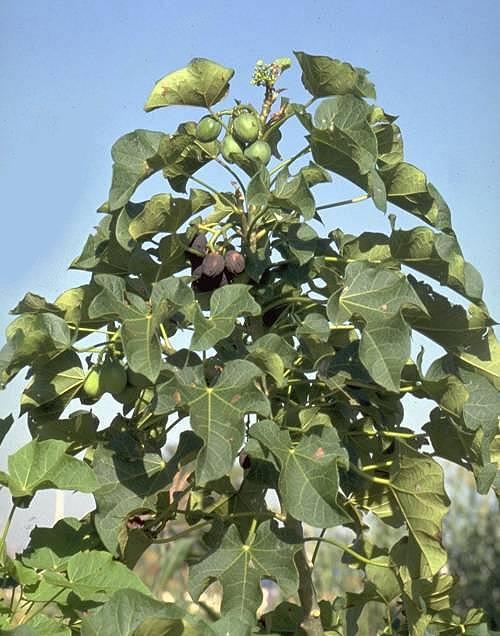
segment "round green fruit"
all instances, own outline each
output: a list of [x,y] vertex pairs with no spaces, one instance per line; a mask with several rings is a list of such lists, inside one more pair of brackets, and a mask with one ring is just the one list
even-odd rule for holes
[[228,134],[224,137],[221,148],[221,152],[224,159],[230,163],[234,162],[235,157],[243,156],[243,152],[240,146],[233,136]]
[[253,143],[245,149],[244,154],[247,157],[257,162],[266,165],[270,161],[271,155],[271,149],[268,143],[262,140],[258,140]]
[[252,113],[243,113],[234,118],[232,131],[236,139],[244,143],[252,143],[257,139],[260,131],[260,123],[258,117]]
[[106,360],[102,366],[100,373],[100,383],[102,392],[108,392],[112,394],[119,394],[124,390],[127,384],[127,372],[118,360]]
[[220,133],[222,127],[221,123],[210,116],[204,116],[198,123],[196,129],[196,136],[199,141],[204,142],[209,142],[213,141],[217,138]]
[[100,369],[97,367],[92,367],[86,376],[83,386],[83,390],[87,397],[91,399],[95,399],[100,397],[103,392],[101,388],[100,373]]

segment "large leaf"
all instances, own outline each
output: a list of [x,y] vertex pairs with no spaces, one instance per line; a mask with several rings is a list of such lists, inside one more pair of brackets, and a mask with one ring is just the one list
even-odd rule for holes
[[234,70],[207,59],[201,58],[194,58],[188,66],[173,72],[165,76],[156,83],[144,107],[147,112],[157,108],[172,105],[185,105],[205,107],[210,107],[222,99],[229,89],[229,82],[234,74]]
[[391,254],[395,258],[406,265],[431,277],[461,294],[473,302],[481,301],[483,289],[482,280],[480,275],[473,266],[465,261],[455,237],[442,233],[434,233],[429,227],[422,226],[407,230],[393,230],[390,241]]
[[191,342],[191,348],[196,351],[207,350],[221,340],[230,336],[234,329],[236,318],[245,314],[258,315],[262,309],[249,293],[251,288],[249,285],[237,284],[231,284],[215,290],[210,299],[210,316],[206,318],[198,305],[194,318],[194,332]]
[[417,216],[439,230],[447,231],[451,230],[451,222],[450,211],[446,203],[433,185],[427,181],[425,173],[417,167],[405,162],[400,162],[392,169],[379,172],[386,188],[388,201]]
[[288,431],[282,430],[274,423],[268,420],[258,422],[250,429],[250,434],[275,455],[281,466],[279,478],[279,491],[286,509],[293,517],[316,527],[330,527],[344,523],[350,519],[336,500],[339,487],[337,464],[346,466],[348,459],[346,451],[342,448],[336,430],[330,427],[318,427],[303,437],[297,445],[293,444]]
[[79,552],[71,557],[66,564],[67,578],[61,574],[49,572],[45,573],[45,578],[49,584],[70,590],[82,600],[100,602],[107,600],[117,591],[123,589],[133,589],[148,596],[149,590],[136,574],[129,570],[126,565],[115,560],[109,552],[90,550],[92,551]]
[[399,392],[400,386],[401,373],[410,356],[411,350],[411,329],[400,315],[395,315],[386,319],[373,322],[363,330],[359,348],[359,359],[375,382],[392,392]]
[[270,205],[281,208],[295,210],[302,214],[305,220],[309,220],[313,218],[316,210],[315,201],[304,175],[301,173],[287,180],[278,181],[275,188],[271,194]]
[[256,387],[255,380],[262,375],[262,371],[252,363],[244,360],[236,360],[227,363],[214,386],[207,386],[202,366],[189,367],[179,372],[176,379],[179,393],[179,402],[189,408],[192,429],[204,440],[204,446],[197,459],[196,472],[197,483],[201,484],[219,478],[229,472],[237,452],[243,442],[243,416],[249,412],[255,412],[265,416],[270,414],[270,406],[266,396]]
[[344,95],[324,100],[317,109],[314,116],[315,125],[318,130],[329,131],[328,143],[338,151],[346,154],[358,164],[361,174],[367,174],[375,165],[378,150],[376,137],[367,120],[369,108],[364,101],[352,95]]
[[[426,313],[424,305],[404,275],[397,271],[375,266],[365,262],[350,263],[346,268],[344,286],[337,300],[333,297],[329,302],[330,319],[340,323],[354,315],[362,318],[368,324],[400,314],[403,309],[413,307]],[[338,303],[336,308],[334,302]]]
[[190,636],[212,636],[213,633],[208,625],[195,617],[190,616],[183,609],[172,603],[166,603],[158,601],[138,591],[131,589],[123,589],[114,593],[109,601],[85,617],[82,622],[81,631],[82,636],[101,636],[105,634],[114,634],[122,636],[137,636],[144,633],[140,631],[147,621],[158,619],[160,631],[152,632],[162,636],[178,636],[189,633]]
[[33,439],[8,458],[8,487],[13,497],[32,496],[37,490],[52,488],[58,488],[64,490],[77,490],[81,492],[93,492],[96,488],[98,483],[92,469],[84,462],[65,453],[69,445],[64,442],[57,440],[38,441]]
[[461,361],[466,363],[467,367],[471,368],[488,378],[495,388],[500,392],[500,344],[491,328],[486,338],[482,338],[480,346],[457,354],[460,357]]
[[359,352],[360,360],[376,382],[391,391],[399,391],[401,372],[408,359],[411,347],[410,338],[410,330],[402,315],[403,310],[411,308],[426,313],[425,307],[404,275],[396,271],[375,266],[367,262],[361,261],[347,265],[345,275],[345,284],[339,295],[333,295],[328,302],[327,310],[329,319],[338,324],[353,316],[362,319],[365,324],[362,334]]
[[315,97],[325,97],[335,95],[353,94],[362,97],[375,97],[375,90],[373,84],[366,80],[367,70],[354,67],[347,63],[325,56],[316,56],[297,51],[293,53],[297,58],[302,69],[302,81],[306,89]]
[[139,129],[125,135],[116,141],[112,148],[113,168],[112,184],[109,194],[109,207],[111,211],[118,209],[127,204],[138,185],[157,171],[163,166],[158,153],[161,140],[166,137],[165,133]]
[[447,560],[447,554],[441,542],[441,531],[442,521],[448,509],[449,501],[444,489],[443,470],[439,464],[431,458],[416,451],[406,444],[398,443],[396,447],[395,459],[390,469],[389,487],[395,504],[403,517],[409,531],[408,548],[408,564],[414,576],[428,577],[437,573]]
[[192,190],[189,199],[174,197],[169,194],[159,194],[154,196],[148,201],[144,203],[139,213],[130,218],[128,228],[131,237],[136,240],[145,240],[160,232],[176,232],[187,219],[200,210],[213,203],[213,196],[202,190]]
[[29,544],[22,555],[22,561],[25,566],[35,569],[41,569],[58,570],[65,569],[68,560],[77,553],[100,548],[100,542],[91,523],[80,521],[72,517],[61,519],[52,527],[41,527],[37,526],[31,531]]
[[71,343],[71,335],[67,324],[63,319],[53,314],[45,313],[35,314],[22,314],[7,326],[6,333],[7,342],[0,351],[0,384],[5,384],[24,366],[53,356],[62,351],[69,348]]
[[261,524],[257,529],[256,534],[245,542],[241,540],[236,526],[232,525],[226,533],[219,548],[197,564],[190,567],[190,576],[189,583],[192,595],[196,600],[211,581],[217,578],[222,583],[223,589],[222,613],[233,611],[243,622],[253,624],[255,620],[255,613],[262,600],[260,585],[261,578],[273,579],[277,582],[286,597],[296,593],[298,584],[298,575],[294,561],[294,555],[301,546],[294,542],[269,521]]
[[427,314],[421,313],[411,316],[411,323],[413,327],[432,340],[446,349],[456,352],[460,356],[464,353],[481,357],[486,361],[491,360],[491,354],[485,338],[488,328],[495,323],[483,308],[473,304],[466,310],[463,306],[451,303],[448,298],[436,292],[431,286],[417,280],[411,276],[407,277],[426,309]]
[[120,318],[123,322],[121,329],[121,336],[130,369],[143,375],[154,383],[158,377],[161,366],[161,349],[157,331],[160,323],[171,313],[175,312],[179,307],[191,303],[194,297],[192,291],[180,279],[170,278],[154,284],[150,303],[145,302],[141,297],[127,291],[125,282],[122,278],[105,274],[95,276],[96,283],[102,288],[100,292],[93,300],[89,308],[89,316],[94,317],[108,317],[112,319]]
[[208,162],[218,153],[217,142],[201,143],[196,139],[196,122],[187,122],[180,125],[174,135],[166,136],[160,145],[159,152],[163,162],[163,174],[168,180],[172,188],[178,192],[185,192],[187,182],[190,176]]
[[36,408],[44,407],[44,412],[62,412],[67,404],[73,399],[80,389],[85,379],[85,374],[83,370],[79,356],[73,351],[65,351],[53,359],[47,364],[36,368],[35,374],[23,394],[21,400],[21,413]]
[[168,463],[164,462],[160,456],[151,453],[134,458],[122,457],[110,450],[99,446],[94,456],[93,466],[98,484],[95,494],[97,509],[95,516],[95,525],[101,539],[108,550],[113,554],[117,554],[120,533],[124,528],[128,517],[139,511],[156,510],[157,494],[169,485],[177,471],[179,464],[194,458],[200,446],[199,442],[192,433],[186,432],[181,434],[177,451]]

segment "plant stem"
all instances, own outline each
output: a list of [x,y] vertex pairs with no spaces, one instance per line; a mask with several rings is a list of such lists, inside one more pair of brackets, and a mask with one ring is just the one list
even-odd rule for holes
[[63,588],[56,593],[47,601],[42,603],[33,614],[29,615],[27,613],[23,616],[19,622],[19,625],[23,624],[31,620],[40,613],[62,593],[64,590]]
[[320,210],[338,207],[346,205],[364,201],[370,198],[370,195],[366,194],[362,195],[353,198],[319,206],[316,207],[316,211]]
[[165,431],[165,435],[167,435],[178,423],[184,419],[184,417],[178,417],[174,422],[167,427]]
[[115,335],[115,332],[113,332],[105,330],[89,328],[80,327],[78,326],[68,325],[69,328],[74,330],[78,332],[93,333],[99,333],[105,335],[111,335],[111,336]]
[[178,539],[188,535],[197,530],[213,523],[213,520],[207,520],[202,522],[201,522],[196,525],[189,528],[173,536],[165,538],[157,539],[153,540],[152,543],[157,544],[165,544],[176,541]]
[[366,480],[376,484],[386,485],[390,485],[391,483],[389,479],[379,477],[375,477],[371,475],[367,474],[360,469],[354,464],[350,462],[350,468],[355,472]]
[[264,313],[276,307],[283,305],[283,307],[288,304],[299,303],[311,303],[312,299],[308,297],[302,296],[290,296],[288,297],[283,297],[276,300],[263,307],[263,313]]
[[169,339],[164,326],[161,322],[159,326],[159,327],[162,339],[163,339],[164,343],[163,348],[165,352],[169,355],[174,355],[176,352],[176,350],[172,345]]
[[17,506],[13,503],[10,510],[0,538],[0,559],[2,557],[5,547],[7,535]]
[[308,537],[303,539],[304,542],[313,541],[322,542],[327,543],[336,547],[342,550],[354,558],[363,563],[374,566],[386,568],[390,568],[389,564],[383,564],[365,557],[357,552],[353,550],[347,545],[341,542],[334,539],[327,538],[320,536],[318,537]]
[[233,211],[238,214],[242,213],[240,209],[236,207],[234,203],[220,192],[204,181],[192,175],[191,174],[189,178],[205,188],[215,194],[217,198],[222,199],[226,202],[226,204],[233,209]]
[[363,466],[361,470],[364,472],[375,470],[387,467],[389,467],[393,464],[393,460],[388,460],[386,461],[374,464]]
[[[295,561],[299,575],[299,586],[298,593],[301,604],[305,612],[305,617],[301,625],[305,633],[309,636],[323,636],[324,632],[320,618],[320,611],[312,578],[312,569],[308,562],[305,550],[305,544],[295,555]],[[288,515],[284,524],[296,535],[304,542],[303,528],[301,523]]]
[[[299,158],[310,151],[310,146],[308,145],[302,149],[294,155],[288,159],[282,162],[269,171],[269,176],[277,172],[281,169],[291,164]],[[277,177],[275,177],[271,182],[271,187],[275,181]]]
[[314,550],[311,560],[313,567],[314,565],[317,557],[322,543],[322,540],[327,531],[327,528],[322,528],[316,544]]
[[195,140],[194,142],[196,146],[198,146],[210,159],[214,160],[233,176],[232,177],[236,180],[242,191],[244,194],[246,191],[244,185],[239,176],[228,164],[218,157],[210,153],[204,148],[202,144]]

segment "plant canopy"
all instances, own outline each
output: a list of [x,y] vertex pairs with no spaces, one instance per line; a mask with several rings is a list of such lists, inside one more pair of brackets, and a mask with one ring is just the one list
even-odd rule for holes
[[[113,169],[108,201],[99,209],[101,219],[70,267],[89,273],[88,283],[65,291],[52,301],[28,292],[14,309],[0,356],[0,380],[5,387],[19,372],[27,372],[19,413],[26,415],[32,440],[10,456],[0,483],[12,495],[12,507],[0,541],[5,606],[0,607],[0,632],[25,636],[52,634],[94,636],[301,634],[356,635],[358,617],[369,601],[384,606],[387,634],[489,634],[486,618],[479,608],[459,616],[453,612],[453,578],[446,571],[447,555],[440,530],[449,506],[440,459],[451,461],[473,473],[479,494],[498,488],[500,356],[479,273],[462,255],[446,202],[422,170],[406,160],[398,120],[379,106],[367,70],[329,57],[295,52],[309,99],[303,104],[284,96],[275,85],[292,60],[258,61],[251,82],[265,91],[260,107],[238,100],[217,110],[216,105],[227,97],[234,70],[200,57],[156,82],[144,110],[178,106],[189,115],[201,108],[200,120],[182,121],[174,132],[138,129],[124,135],[112,146]],[[47,488],[92,493],[96,508],[82,519],[62,518],[51,528],[36,527],[25,550],[14,557],[7,554],[6,540],[15,509],[29,507],[36,494]],[[133,570],[140,557],[155,544],[176,543],[187,536],[192,539],[181,560],[188,564],[191,601],[161,602]],[[330,600],[317,597],[312,578],[318,552],[325,541],[342,550],[344,562],[363,572],[363,590]],[[352,204],[353,213],[380,219],[380,231],[352,235],[335,226],[335,207]],[[374,519],[401,531],[389,548],[371,543],[370,526]],[[303,127],[303,139],[290,157],[281,157],[281,142],[291,119]],[[132,200],[141,183],[159,172],[165,177],[165,190],[146,200]],[[415,333],[437,345],[441,355],[423,368],[423,350],[411,346]],[[275,585],[282,600],[262,614],[263,584]],[[433,403],[429,416],[417,422],[407,395]],[[93,410],[104,394],[116,404],[116,416],[100,419]],[[203,594],[219,583],[221,610],[208,610]],[[338,201],[332,196],[340,179],[352,186],[352,199]],[[203,168],[210,164],[221,171],[217,183],[205,181]],[[353,541],[344,544],[327,530],[342,526]],[[0,421],[0,442],[15,422],[9,415]],[[395,210],[414,222],[410,229],[399,228]]]

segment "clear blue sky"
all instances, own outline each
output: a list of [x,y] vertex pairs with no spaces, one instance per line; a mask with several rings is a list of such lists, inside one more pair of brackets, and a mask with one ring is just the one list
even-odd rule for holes
[[[0,329],[11,319],[6,313],[28,289],[53,299],[60,291],[86,280],[86,276],[65,270],[97,220],[95,210],[107,197],[111,173],[110,146],[119,136],[136,128],[173,130],[182,114],[175,108],[145,114],[141,107],[155,80],[196,56],[207,57],[237,69],[230,94],[243,99],[258,99],[248,83],[255,60],[290,55],[293,49],[340,58],[369,69],[378,91],[378,101],[388,112],[398,114],[404,135],[407,160],[423,168],[448,201],[465,256],[482,272],[486,286],[486,299],[497,318],[500,314],[498,256],[500,182],[498,150],[500,139],[500,85],[497,78],[500,55],[500,3],[496,0],[468,1],[462,0],[406,2],[383,0],[373,3],[360,0],[311,0],[307,2],[193,2],[93,0],[3,0],[0,4],[0,70],[1,76],[0,127],[0,180],[2,211],[2,248],[0,252]],[[349,231],[388,227],[377,211],[363,205],[332,218],[332,228],[349,220]],[[283,81],[293,99],[306,99],[296,65]],[[1,416],[15,409],[20,383],[2,396]],[[202,113],[192,109],[192,117]]]

